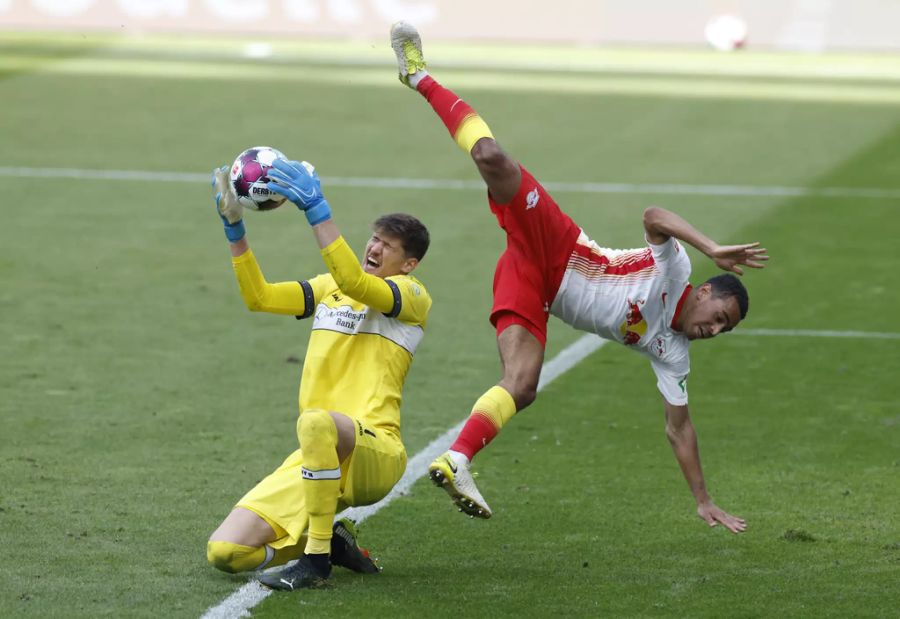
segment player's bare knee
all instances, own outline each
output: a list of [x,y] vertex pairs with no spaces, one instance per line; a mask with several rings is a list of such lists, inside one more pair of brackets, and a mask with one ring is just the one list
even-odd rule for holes
[[493,176],[500,174],[509,167],[510,159],[508,155],[503,151],[494,139],[488,138],[482,138],[476,143],[471,152],[471,156],[478,167],[483,173]]
[[475,145],[471,151],[471,155],[494,200],[501,204],[507,203],[515,197],[521,181],[521,173],[518,163],[503,151],[496,141],[491,138],[482,138]]

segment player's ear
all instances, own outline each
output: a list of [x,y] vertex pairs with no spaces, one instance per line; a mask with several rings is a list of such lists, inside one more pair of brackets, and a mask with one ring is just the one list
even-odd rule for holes
[[418,264],[419,260],[414,257],[408,257],[401,266],[401,271],[404,275],[408,275],[410,273],[415,269]]
[[704,300],[712,294],[712,285],[707,282],[697,288],[697,296],[698,300]]

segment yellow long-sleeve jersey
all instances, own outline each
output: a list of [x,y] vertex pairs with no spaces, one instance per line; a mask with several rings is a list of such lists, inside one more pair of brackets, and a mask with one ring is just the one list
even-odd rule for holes
[[321,252],[330,272],[304,281],[271,283],[266,281],[251,250],[232,260],[244,301],[251,310],[313,318],[312,330],[303,367],[299,392],[299,410],[317,408],[338,412],[399,435],[402,388],[416,350],[422,339],[432,300],[423,284],[410,275],[397,275],[383,279],[364,272],[358,260],[341,236]]

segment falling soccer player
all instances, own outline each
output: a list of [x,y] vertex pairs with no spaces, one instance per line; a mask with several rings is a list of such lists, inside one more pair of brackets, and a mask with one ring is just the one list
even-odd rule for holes
[[498,145],[485,121],[463,100],[437,82],[426,70],[419,34],[412,25],[399,21],[391,30],[391,44],[397,56],[400,81],[423,96],[445,124],[456,143],[470,155],[487,186],[489,206],[507,237],[507,248],[498,260],[494,277],[491,322],[495,327],[503,371],[502,379],[475,402],[468,420],[452,445],[428,467],[432,482],[446,490],[462,512],[486,519],[493,513],[474,483],[469,464],[511,418],[534,401],[544,355],[548,316],[550,312],[571,326],[620,343],[650,358],[666,414],[666,434],[696,502],[698,515],[711,526],[722,524],[734,533],[745,531],[745,521],[720,509],[708,494],[701,466],[697,438],[688,411],[687,378],[690,368],[688,351],[690,340],[711,338],[733,329],[748,313],[748,293],[737,277],[723,273],[694,288],[689,282],[691,264],[680,242],[688,243],[709,257],[721,269],[742,275],[741,265],[761,269],[768,257],[759,243],[720,246],[677,215],[655,206],[644,211],[643,222],[647,247],[631,250],[613,250],[598,245],[562,210],[534,177]]

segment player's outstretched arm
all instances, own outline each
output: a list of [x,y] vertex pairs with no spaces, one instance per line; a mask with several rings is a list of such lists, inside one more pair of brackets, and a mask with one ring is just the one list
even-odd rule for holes
[[249,310],[289,315],[302,316],[306,314],[305,296],[300,283],[294,282],[269,283],[265,279],[255,258],[250,250],[243,221],[243,208],[238,201],[232,189],[228,176],[228,167],[224,166],[214,170],[212,183],[215,190],[214,202],[216,210],[223,223],[232,258],[232,262],[242,298]]
[[688,222],[674,213],[660,207],[649,207],[644,211],[643,220],[647,241],[657,245],[664,243],[671,237],[687,243],[700,251],[713,260],[720,269],[743,275],[742,265],[752,268],[763,268],[769,258],[766,249],[759,247],[759,242],[739,245],[721,246],[696,229]]
[[325,262],[341,291],[352,298],[384,313],[393,313],[396,305],[395,290],[384,279],[364,272],[359,262],[347,244],[333,220],[330,207],[322,192],[320,180],[313,166],[307,162],[288,161],[279,159],[273,162],[273,168],[268,171],[269,190],[284,196],[304,212],[316,238]]
[[743,519],[729,514],[715,505],[707,491],[701,465],[697,437],[686,405],[680,406],[673,405],[664,400],[666,416],[666,434],[678,462],[697,504],[697,515],[712,527],[720,523],[734,533],[743,532],[746,528],[746,523]]

